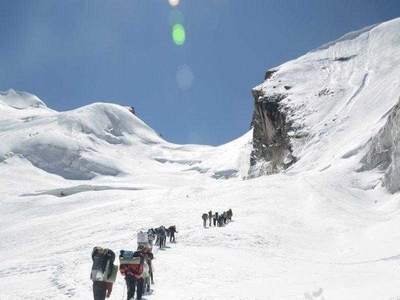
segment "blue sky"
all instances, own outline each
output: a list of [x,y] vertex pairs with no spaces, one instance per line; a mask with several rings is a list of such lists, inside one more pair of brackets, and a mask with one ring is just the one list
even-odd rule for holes
[[[262,82],[266,70],[299,56],[350,31],[357,30],[369,25],[395,18],[400,15],[400,1],[335,0],[182,0],[173,8],[167,0],[11,0],[0,0],[0,90],[4,91],[10,88],[31,92],[43,100],[50,107],[62,112],[95,102],[111,102],[135,107],[139,117],[171,142],[218,145],[233,140],[249,130],[253,108],[253,101],[250,89]],[[186,41],[180,46],[173,43],[171,21],[181,20],[186,32]]]

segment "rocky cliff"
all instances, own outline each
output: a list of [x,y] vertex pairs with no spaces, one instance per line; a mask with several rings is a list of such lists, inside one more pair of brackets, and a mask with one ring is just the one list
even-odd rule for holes
[[[266,95],[262,90],[257,89],[253,89],[252,92],[254,99],[254,103],[255,107],[252,120],[253,134],[253,150],[251,154],[251,164],[250,177],[276,173],[286,168],[297,160],[292,154],[292,149],[288,133],[290,130],[290,124],[286,119],[286,114],[284,108],[280,102],[289,95],[285,93],[274,93],[270,95]],[[266,74],[266,80],[270,79],[273,75],[274,71],[268,71]]]
[[375,25],[347,34],[335,41],[322,46],[294,60],[269,70],[265,73],[264,82],[252,89],[254,100],[254,110],[252,122],[253,132],[253,148],[251,154],[249,176],[251,177],[289,171],[320,175],[322,172],[331,181],[337,180],[338,174],[361,189],[368,189],[383,185],[392,193],[400,190],[400,154],[399,150],[400,124],[400,105],[398,101],[400,94],[400,18]]

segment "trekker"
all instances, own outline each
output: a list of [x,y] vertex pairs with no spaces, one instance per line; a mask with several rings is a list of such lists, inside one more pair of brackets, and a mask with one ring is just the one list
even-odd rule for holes
[[223,215],[224,224],[226,224],[227,218],[227,212],[225,211],[224,210]]
[[150,276],[149,271],[150,273],[150,268],[145,258],[144,265],[144,270],[141,277],[143,280],[142,295],[147,294],[145,293],[150,293]]
[[159,242],[159,235],[160,237],[159,232],[159,228],[155,228],[154,230],[155,236],[156,234],[156,239],[155,244],[156,246]]
[[213,221],[214,227],[217,227],[218,225],[218,212],[216,212],[213,217]]
[[165,247],[166,241],[166,231],[164,226],[163,225],[159,227],[157,231],[157,236],[159,241],[160,249],[161,249],[164,244]]
[[213,217],[211,209],[208,213],[209,223],[209,227],[211,227],[212,223],[212,215]]
[[[151,284],[154,284],[153,271],[152,265],[152,261],[154,258],[154,254],[153,256],[152,249],[149,247],[144,250],[144,252],[145,260],[149,267],[149,273],[151,281]],[[150,286],[148,283],[147,288],[147,290],[145,291],[149,292],[150,290]]]
[[115,253],[111,250],[104,248],[98,247],[94,247],[91,255],[93,263],[90,277],[93,282],[93,292],[94,300],[105,300],[106,297],[109,298],[112,292],[113,282],[108,281],[112,274],[114,267]]
[[218,223],[219,227],[222,227],[224,224],[223,214],[220,214],[218,219]]
[[[142,275],[144,268],[144,252],[145,246],[140,245],[137,251],[134,252],[121,250],[120,253],[120,262],[121,260],[120,270],[121,274],[125,277],[127,288],[127,299],[130,300],[134,298],[135,291],[137,285],[137,299],[140,300],[142,296],[143,292],[143,286],[144,278],[143,280]],[[123,260],[133,260],[138,257],[138,262],[127,263]]]
[[152,228],[147,231],[149,244],[151,248],[153,247],[153,243],[156,237],[156,233],[154,229]]
[[168,229],[170,233],[170,242],[174,242],[175,244],[175,233],[179,233],[176,231],[176,227],[174,224],[172,227],[171,225]]
[[229,216],[229,221],[233,220],[232,219],[233,214],[232,209],[230,209],[228,210]]
[[207,213],[205,213],[202,215],[203,223],[204,228],[206,228],[206,224],[208,216]]

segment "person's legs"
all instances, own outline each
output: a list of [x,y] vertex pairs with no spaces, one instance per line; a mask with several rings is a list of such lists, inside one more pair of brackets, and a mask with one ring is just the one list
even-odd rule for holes
[[150,291],[150,277],[146,277],[145,281],[146,285],[146,290],[145,290],[148,294]]
[[107,287],[107,282],[94,281],[93,284],[93,292],[94,300],[105,300]]
[[142,296],[143,290],[143,280],[145,279],[141,278],[139,279],[137,279],[137,286],[138,284],[137,291],[137,299],[140,300]]
[[147,285],[147,280],[146,279],[148,278],[144,278],[142,284],[142,294],[143,296],[146,292],[147,288],[146,289]]
[[126,276],[125,279],[126,279],[127,291],[127,300],[133,300],[135,292],[136,282],[135,278],[130,276]]

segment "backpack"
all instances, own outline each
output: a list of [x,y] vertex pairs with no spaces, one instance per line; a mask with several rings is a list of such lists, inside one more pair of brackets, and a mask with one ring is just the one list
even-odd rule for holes
[[137,254],[139,253],[137,252],[130,251],[122,250],[121,249],[119,258],[121,266],[123,264],[129,264],[139,265],[143,264],[143,256]]
[[202,216],[202,218],[203,220],[207,220],[208,216],[205,212]]
[[145,232],[141,231],[137,233],[137,240],[138,244],[141,243],[148,243],[148,234]]
[[144,262],[144,258],[142,254],[140,252],[136,251],[137,252],[121,250],[119,258],[120,262],[120,271],[122,275],[126,276],[129,274],[134,275],[137,279],[138,277],[139,279],[143,272],[144,266],[143,267]]
[[111,275],[114,268],[115,253],[109,249],[98,247],[94,247],[92,254],[92,258],[93,262],[91,272],[90,279],[94,281],[107,281]]

